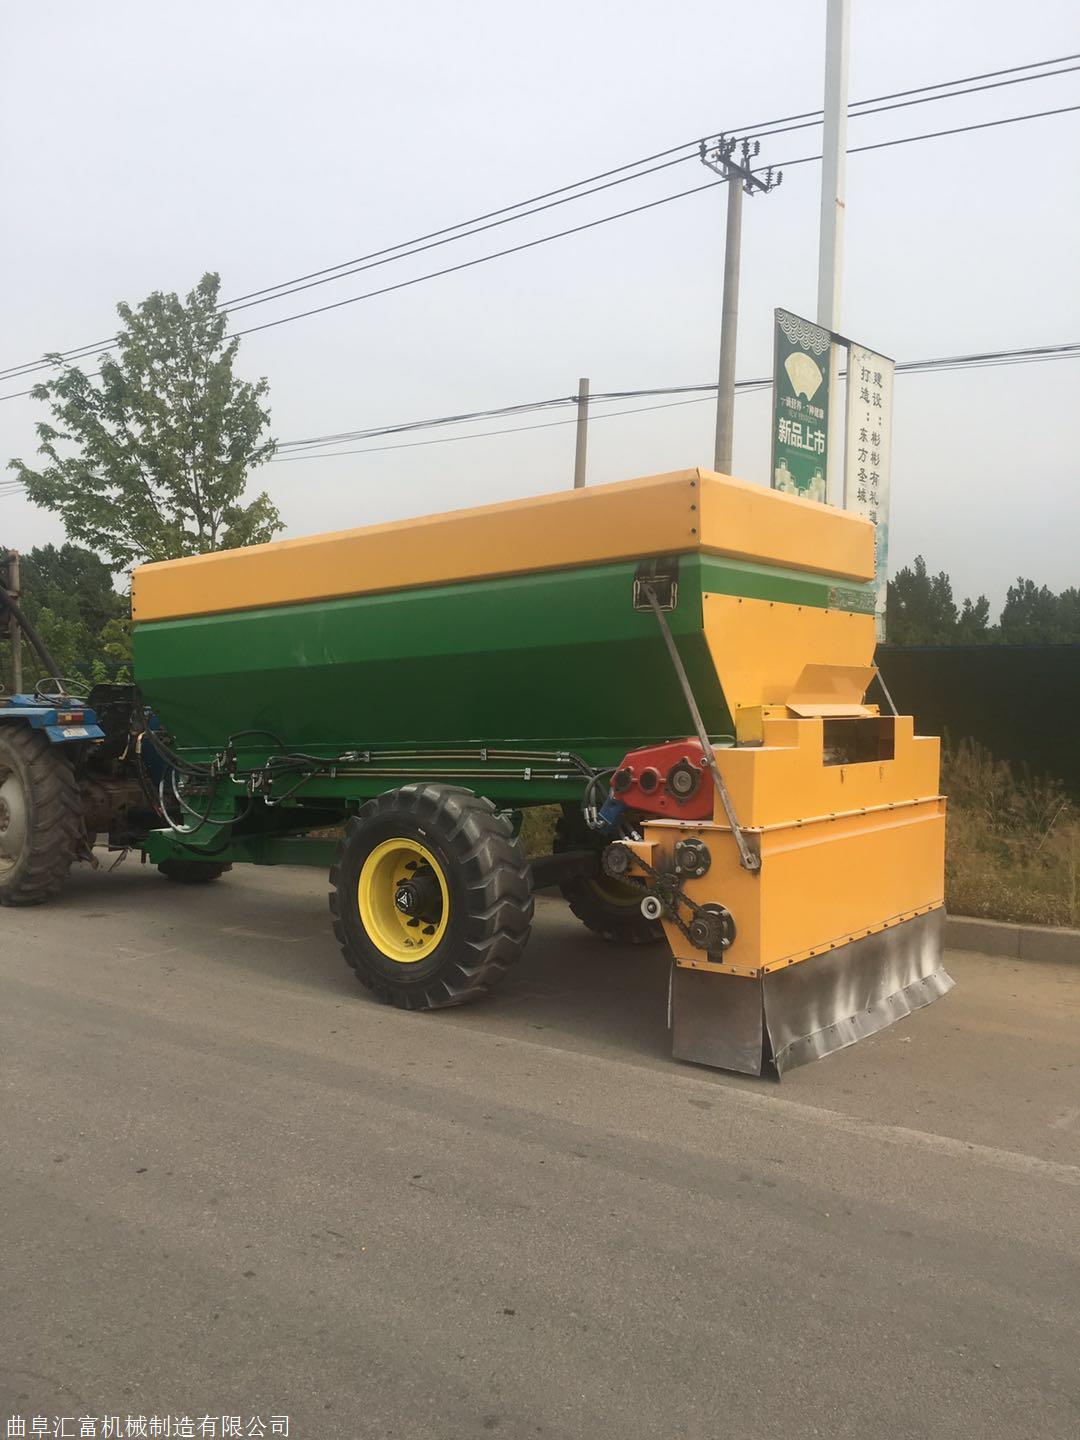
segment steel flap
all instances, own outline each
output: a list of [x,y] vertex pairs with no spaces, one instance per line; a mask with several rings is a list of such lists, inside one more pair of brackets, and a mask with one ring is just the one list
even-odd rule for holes
[[868,716],[875,714],[875,709],[864,704],[863,699],[875,672],[873,665],[806,664],[786,701],[787,707],[799,717]]
[[797,718],[861,718],[875,716],[878,712],[873,706],[842,704],[799,704],[789,703],[788,708]]

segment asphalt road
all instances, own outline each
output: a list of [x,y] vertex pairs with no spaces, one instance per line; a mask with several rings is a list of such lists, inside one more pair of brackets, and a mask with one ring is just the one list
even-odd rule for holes
[[621,954],[587,936],[556,901],[541,901],[533,941],[516,975],[484,1005],[436,1015],[405,1015],[370,1002],[343,966],[328,927],[323,876],[298,870],[239,871],[203,891],[172,886],[131,862],[113,875],[79,873],[64,903],[38,911],[0,911],[0,1415],[239,1415],[287,1415],[300,1440],[468,1440],[471,1436],[756,1440],[759,1436],[1076,1438],[1080,1427],[1080,968],[951,955],[957,991],[889,1031],[774,1084],[735,1078],[671,1062],[665,1025],[667,971],[662,955]]

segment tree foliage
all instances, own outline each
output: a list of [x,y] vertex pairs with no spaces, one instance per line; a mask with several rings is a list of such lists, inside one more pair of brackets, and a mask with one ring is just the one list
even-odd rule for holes
[[1001,640],[1006,643],[1063,643],[1080,639],[1080,590],[1072,587],[1056,595],[1045,586],[1037,587],[1031,580],[1020,578],[1009,588],[1000,621]]
[[[20,557],[21,608],[37,629],[63,675],[88,681],[125,675],[132,659],[128,600],[114,589],[111,568],[90,550],[68,543],[58,547],[50,544],[32,549]],[[23,646],[25,682],[32,686],[41,667],[27,645]],[[5,644],[0,665],[0,678],[10,686],[11,661]]]
[[917,556],[912,566],[902,568],[890,582],[887,594],[887,634],[889,643],[898,645],[1080,643],[1080,589],[1070,588],[1056,594],[1044,585],[1038,588],[1032,580],[1021,578],[1010,588],[997,625],[990,624],[990,608],[987,596],[964,600],[958,610],[949,576],[943,571],[931,576],[922,556]]
[[218,309],[219,276],[208,273],[183,302],[174,294],[154,293],[135,308],[118,305],[121,322],[115,354],[102,354],[98,379],[66,364],[56,378],[34,388],[33,395],[49,404],[53,418],[36,426],[44,463],[37,469],[18,459],[11,461],[32,501],[61,515],[69,536],[108,557],[115,571],[145,560],[162,560],[268,541],[282,526],[278,512],[265,492],[243,502],[249,473],[273,454],[275,442],[264,435],[269,423],[267,380],[249,383],[233,374],[239,339],[226,337],[227,316]]
[[887,633],[892,644],[946,644],[955,632],[958,614],[949,577],[944,571],[931,577],[922,556],[917,556],[913,566],[902,569],[890,583],[887,593]]

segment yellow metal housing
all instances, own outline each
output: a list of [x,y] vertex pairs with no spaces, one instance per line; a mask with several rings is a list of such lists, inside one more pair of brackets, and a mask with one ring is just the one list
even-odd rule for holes
[[132,610],[135,623],[282,605],[660,555],[701,552],[866,582],[874,575],[873,527],[860,517],[743,481],[695,469],[443,514],[141,566],[133,573]]
[[[939,794],[939,740],[915,735],[911,716],[882,715],[865,697],[874,673],[874,617],[727,595],[705,594],[703,616],[706,645],[735,723],[736,745],[715,752],[734,815],[760,868],[745,869],[724,806],[716,795],[710,823],[649,820],[630,849],[643,863],[639,875],[672,875],[678,841],[693,836],[705,842],[711,862],[703,876],[680,876],[683,899],[661,917],[674,959],[672,1002],[675,1053],[680,1057],[757,1074],[771,1064],[779,1071],[850,1044],[945,993],[952,983],[941,965],[946,801]],[[690,934],[690,907],[722,906],[734,921],[734,938],[725,949],[699,949]]]
[[891,760],[845,765],[826,765],[821,719],[766,720],[764,745],[716,752],[739,822],[762,860],[759,873],[744,870],[722,812],[712,823],[647,822],[644,841],[630,847],[655,866],[671,860],[676,840],[691,833],[705,839],[713,861],[705,877],[685,882],[686,894],[698,904],[721,902],[734,916],[738,938],[722,960],[697,951],[670,920],[665,927],[677,964],[743,975],[765,974],[943,904],[945,801],[937,794],[938,740],[913,736],[910,716],[894,719],[895,753]]

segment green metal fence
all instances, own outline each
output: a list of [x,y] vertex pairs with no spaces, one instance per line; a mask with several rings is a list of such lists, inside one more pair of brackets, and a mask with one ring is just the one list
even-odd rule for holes
[[880,646],[877,653],[878,665],[900,713],[913,713],[921,733],[947,734],[954,742],[966,737],[986,747],[996,758],[1059,778],[1074,795],[1080,796],[1080,644],[912,647]]

